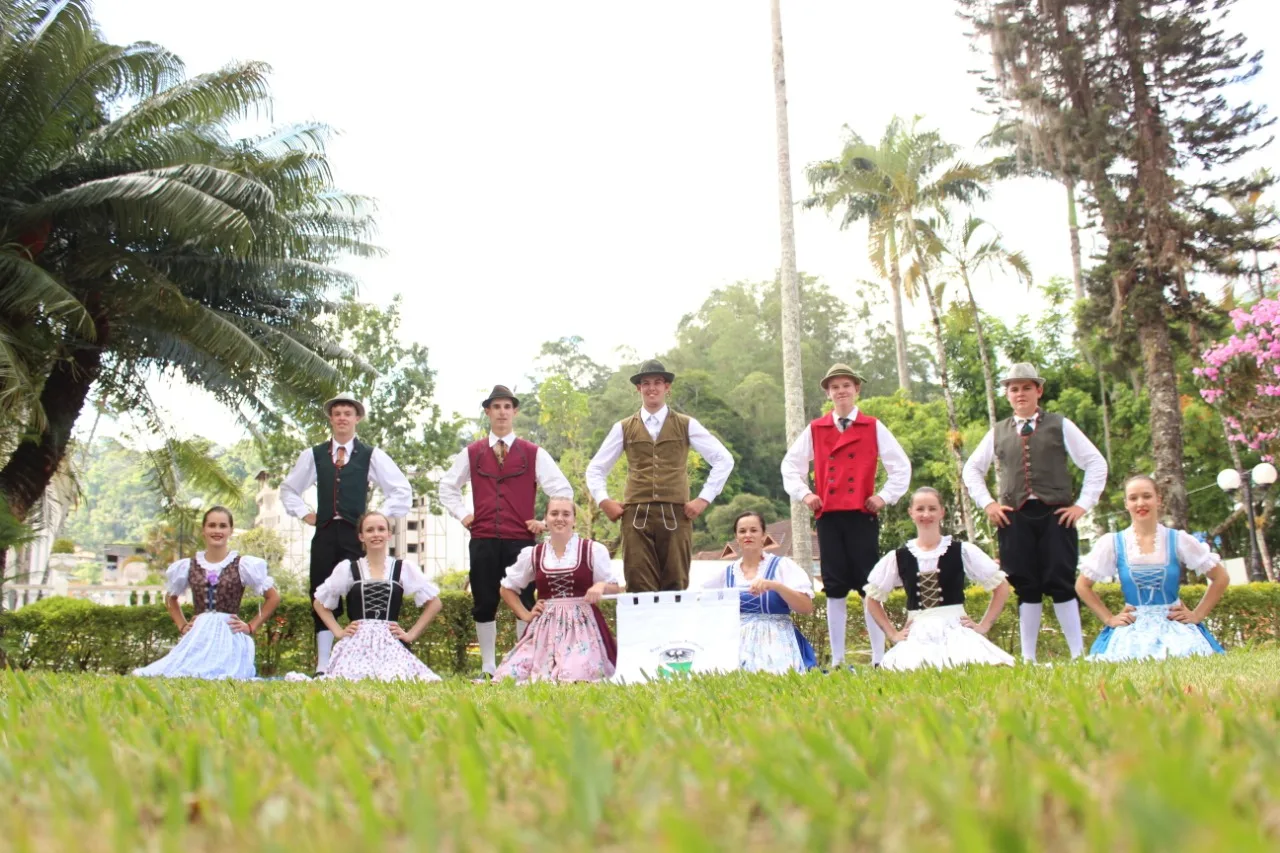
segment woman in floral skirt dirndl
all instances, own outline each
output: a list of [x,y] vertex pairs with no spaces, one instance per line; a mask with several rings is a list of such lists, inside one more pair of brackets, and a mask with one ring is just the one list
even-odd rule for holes
[[[442,607],[438,590],[412,561],[389,559],[390,522],[381,512],[367,512],[359,520],[358,535],[366,553],[366,557],[341,562],[315,592],[314,609],[337,640],[324,679],[397,681],[402,680],[439,681],[439,677],[408,649],[408,645],[418,639]],[[412,627],[406,630],[397,622],[405,595],[410,596],[424,609]],[[332,612],[344,595],[350,623],[344,628],[339,626]]]
[[[578,536],[574,531],[575,507],[571,499],[554,497],[548,501],[546,523],[551,535],[546,542],[523,549],[501,582],[500,595],[518,618],[529,622],[529,628],[496,670],[494,681],[510,678],[520,683],[536,681],[569,682],[606,680],[614,674],[616,662],[616,643],[597,604],[603,595],[617,593],[621,587],[604,545]],[[518,593],[531,583],[537,584],[538,599],[531,611],[524,608]]]

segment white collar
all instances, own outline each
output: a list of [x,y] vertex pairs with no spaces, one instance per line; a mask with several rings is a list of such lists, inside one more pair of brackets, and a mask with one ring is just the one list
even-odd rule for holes
[[353,434],[352,438],[344,443],[339,443],[336,438],[331,437],[331,452],[336,453],[337,449],[341,447],[346,449],[348,453],[348,457],[351,454],[356,437]]
[[499,437],[492,433],[489,433],[488,438],[489,446],[492,448],[500,441],[504,443],[508,448],[512,447],[516,437],[514,431],[504,436]]
[[907,549],[918,559],[927,559],[931,560],[939,557],[943,554],[950,548],[953,538],[949,535],[943,535],[935,548],[930,550],[926,550],[920,547],[918,543],[918,539],[911,539],[906,544]]
[[[859,414],[859,410],[857,406],[855,406],[846,417],[851,423],[856,420]],[[831,412],[832,423],[838,427],[840,418],[840,417],[834,409]]]
[[201,566],[207,569],[221,569],[227,565],[238,556],[238,552],[234,550],[229,550],[226,557],[222,560],[216,563],[209,562],[206,556],[205,551],[201,550],[196,553],[196,559]]
[[1032,423],[1036,422],[1040,414],[1039,409],[1032,415],[1025,418],[1015,415],[1014,416],[1015,423],[1019,425],[1030,422]]
[[668,406],[664,404],[657,412],[651,413],[642,407],[640,411],[640,416],[643,422],[648,425],[650,418],[655,418],[659,424],[664,423],[668,413]]
[[568,559],[570,555],[575,554],[578,548],[579,536],[574,530],[566,544],[563,558],[558,556],[549,535],[545,542],[547,555],[551,559]]

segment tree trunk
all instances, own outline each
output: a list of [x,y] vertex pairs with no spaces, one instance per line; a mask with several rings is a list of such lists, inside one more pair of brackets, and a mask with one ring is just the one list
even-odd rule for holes
[[890,274],[891,298],[894,317],[896,360],[899,384],[899,389],[911,393],[911,379],[907,360],[906,343],[906,334],[902,301],[902,286],[895,229],[890,224],[888,234],[888,249],[889,253],[888,264]]
[[1107,398],[1107,388],[1104,374],[1101,367],[1102,361],[1100,355],[1095,361],[1094,366],[1098,376],[1100,399],[1104,431],[1104,450],[1108,465],[1108,471],[1114,471],[1114,467],[1112,451],[1112,440],[1109,410],[1109,402]]
[[1067,192],[1068,210],[1068,222],[1073,270],[1073,279],[1077,299],[1084,299],[1086,294],[1083,283],[1082,266],[1082,255],[1079,235],[1078,214],[1075,193],[1075,179],[1069,176],[1063,179]]
[[[789,446],[805,427],[804,396],[800,346],[801,333],[799,279],[796,256],[789,144],[789,134],[780,0],[771,0],[772,54],[775,100],[781,255],[781,325],[786,433]],[[792,559],[808,573],[813,574],[809,509],[803,502],[791,501]]]
[[948,362],[946,354],[939,305],[926,275],[923,271],[924,260],[921,256],[919,262],[922,270],[921,283],[926,294],[931,314],[934,331],[939,377],[948,413],[949,432],[947,442],[953,458],[955,469],[959,510],[968,541],[976,542],[976,532],[971,512],[969,511],[967,491],[963,482],[963,468],[964,462],[961,446],[961,436],[954,401],[949,384]]
[[1162,493],[1166,510],[1175,528],[1186,529],[1188,505],[1183,466],[1184,461],[1181,406],[1177,386],[1177,379],[1169,333],[1158,293],[1142,294],[1134,305],[1149,397],[1149,411],[1156,479]]
[[[965,287],[973,317],[973,322],[982,362],[989,422],[989,428],[994,432],[996,425],[996,410],[994,373],[990,353],[987,346],[976,300],[973,294],[967,270],[961,267],[961,273],[962,281]],[[997,457],[995,461],[996,478],[998,482],[1000,475],[1000,463]]]

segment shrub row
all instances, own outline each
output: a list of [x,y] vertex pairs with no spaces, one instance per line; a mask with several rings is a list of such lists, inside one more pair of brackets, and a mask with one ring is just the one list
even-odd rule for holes
[[[0,666],[67,672],[127,673],[164,655],[179,639],[167,612],[159,605],[131,607],[107,606],[56,596],[16,611],[0,613]],[[1227,648],[1280,641],[1280,584],[1252,584],[1230,587],[1206,625]],[[311,672],[316,661],[310,602],[290,595],[256,636],[258,672],[264,676],[281,675],[289,671]],[[471,596],[464,592],[442,592],[443,609],[414,647],[415,653],[439,674],[468,673],[478,670]],[[819,594],[814,615],[794,617],[817,650],[820,662],[827,659],[829,647],[825,621],[825,599]],[[1018,652],[1017,606],[1011,600],[989,635],[993,642],[1016,656]],[[1043,658],[1064,657],[1068,651],[1048,606],[1039,647]],[[498,618],[500,652],[514,644],[514,615],[503,607]],[[867,637],[861,618],[849,618],[848,647],[856,653],[867,651]],[[967,592],[969,612],[978,619],[989,601],[988,593],[974,587]],[[886,609],[899,625],[905,614],[905,598],[900,589],[892,595]],[[1123,604],[1118,585],[1095,587],[1114,612]],[[1087,639],[1091,640],[1102,627],[1088,610],[1081,607]],[[1187,586],[1182,589],[1183,600],[1191,607],[1204,594],[1205,586]],[[401,621],[407,628],[417,617],[419,610],[407,603]],[[240,613],[247,620],[257,613],[257,602],[249,602]],[[605,602],[603,610],[611,626],[615,624],[613,602]]]

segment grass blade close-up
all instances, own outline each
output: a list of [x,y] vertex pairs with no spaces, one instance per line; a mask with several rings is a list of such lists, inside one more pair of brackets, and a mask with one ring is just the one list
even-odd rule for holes
[[7,672],[0,676],[3,847],[18,850],[537,850],[651,849],[1112,850],[1275,850],[1280,842],[1280,652],[1239,650],[1223,657],[1114,666],[1081,663],[939,672],[713,676],[626,687],[612,685],[479,687],[457,678],[438,685],[216,683]]

